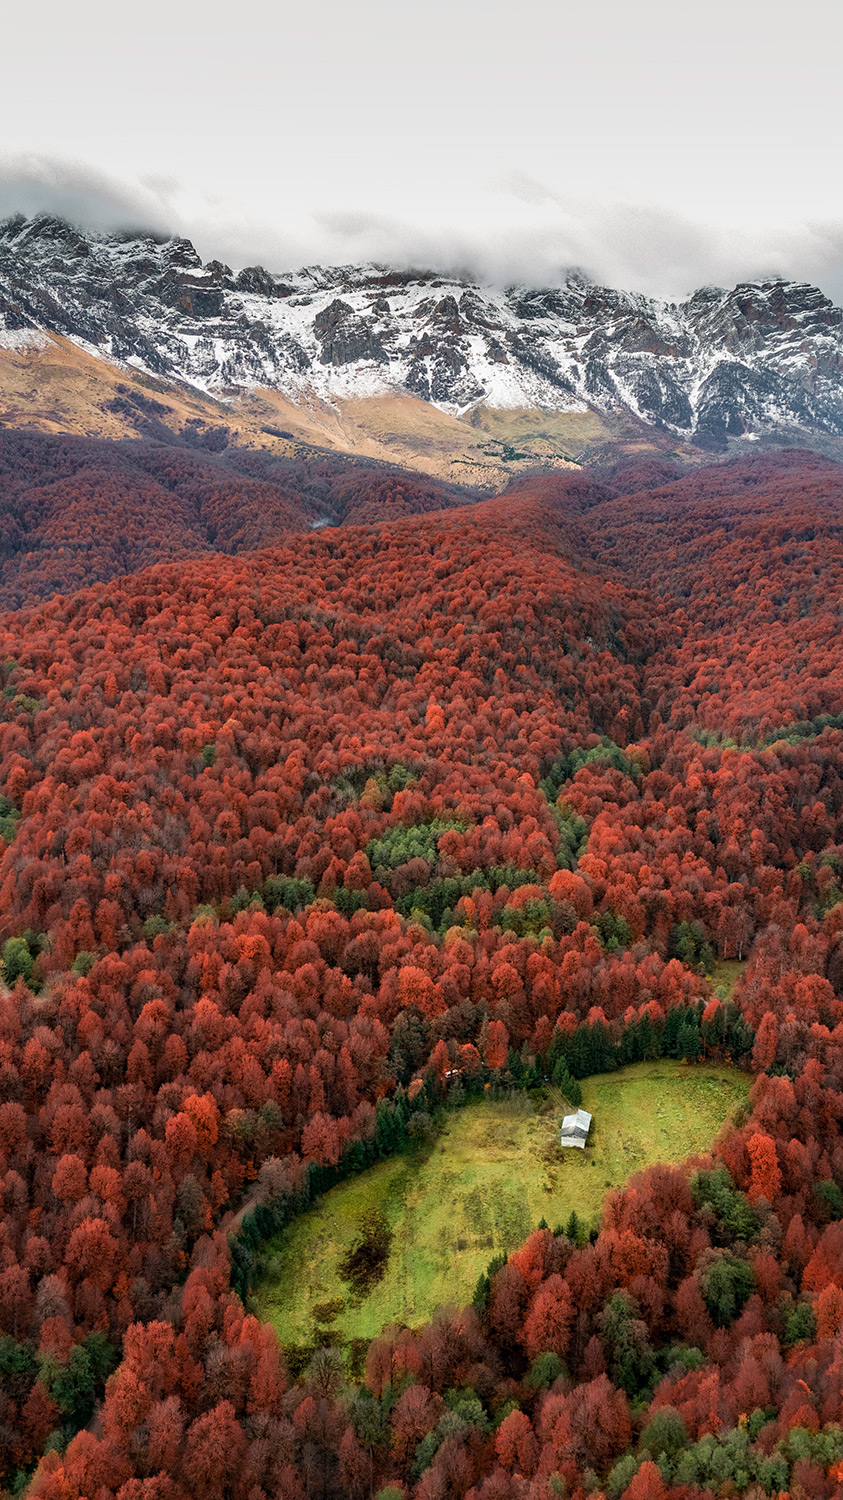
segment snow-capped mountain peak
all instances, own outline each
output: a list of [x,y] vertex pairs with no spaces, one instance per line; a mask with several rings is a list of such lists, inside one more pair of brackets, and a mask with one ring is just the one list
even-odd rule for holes
[[235,271],[217,260],[204,264],[189,240],[138,234],[106,235],[86,232],[46,214],[28,220],[19,215],[0,224],[0,346],[29,329],[60,333],[109,360],[219,395],[251,388],[275,388],[296,401],[313,393],[329,400],[406,391],[455,414],[473,406],[597,412],[668,431],[678,438],[720,447],[730,437],[778,432],[843,436],[843,312],[814,286],[770,278],[725,289],[704,286],[679,305],[599,286],[574,272],[557,288],[493,287],[451,276],[377,266],[309,267],[278,276],[257,265]]

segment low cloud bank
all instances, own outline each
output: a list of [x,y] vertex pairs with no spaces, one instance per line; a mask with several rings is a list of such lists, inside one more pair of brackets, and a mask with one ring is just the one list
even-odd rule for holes
[[83,163],[42,156],[0,159],[0,216],[47,211],[97,231],[146,230],[157,235],[176,234],[192,238],[203,258],[217,257],[236,267],[260,261],[276,273],[307,264],[339,264],[373,260],[399,268],[422,268],[462,273],[495,283],[559,284],[574,267],[599,283],[677,300],[704,284],[724,285],[769,274],[817,283],[838,304],[843,303],[843,221],[774,223],[758,227],[698,222],[658,204],[610,203],[567,197],[525,174],[514,171],[467,192],[458,213],[423,207],[418,214],[291,203],[281,184],[261,205],[235,204],[190,193],[186,185],[163,177],[124,182]]

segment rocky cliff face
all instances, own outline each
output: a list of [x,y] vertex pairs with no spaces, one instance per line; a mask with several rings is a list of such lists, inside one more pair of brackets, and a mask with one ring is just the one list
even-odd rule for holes
[[728,289],[703,288],[678,305],[603,288],[575,276],[555,289],[493,288],[431,273],[393,271],[371,265],[326,269],[314,267],[277,277],[258,265],[235,272],[216,260],[203,265],[190,241],[88,234],[50,216],[12,219],[0,225],[0,345],[38,329],[63,334],[102,357],[213,393],[270,386],[297,400],[312,392],[329,399],[406,390],[455,414],[481,402],[493,407],[594,410],[710,447],[722,447],[728,438],[776,433],[843,436],[843,312],[811,285],[769,279]]

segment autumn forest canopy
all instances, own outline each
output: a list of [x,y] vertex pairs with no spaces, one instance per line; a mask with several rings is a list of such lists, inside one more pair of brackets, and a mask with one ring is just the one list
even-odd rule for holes
[[[702,1500],[726,1494],[832,1500],[843,1477],[843,466],[803,451],[772,453],[683,472],[659,459],[531,477],[482,502],[433,480],[328,456],[284,462],[253,454],[1,433],[0,456],[0,1465],[4,1495],[53,1500],[614,1500]],[[420,1327],[391,1325],[349,1359],[331,1338],[289,1358],[254,1310],[262,1245],[329,1186],[426,1138],[460,1102],[555,1087],[571,1098],[589,1076],[660,1057],[743,1069],[749,1100],[703,1157],[649,1168],[606,1196],[600,1226],[536,1223],[520,1247],[490,1262],[467,1306],[445,1306]]]

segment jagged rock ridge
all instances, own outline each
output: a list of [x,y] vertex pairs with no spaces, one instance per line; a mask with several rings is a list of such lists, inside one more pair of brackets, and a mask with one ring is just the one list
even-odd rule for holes
[[17,216],[0,225],[0,343],[26,339],[34,329],[62,334],[106,358],[217,394],[255,387],[272,387],[297,400],[311,392],[330,399],[405,390],[456,414],[474,405],[595,411],[643,423],[697,443],[721,447],[728,438],[781,432],[843,436],[843,312],[813,286],[773,279],[739,285],[730,291],[706,287],[678,305],[598,286],[577,275],[555,289],[493,288],[434,273],[393,271],[374,265],[305,269],[277,277],[258,265],[235,272],[216,260],[204,265],[189,240],[87,233],[45,214],[30,220]]

